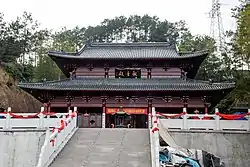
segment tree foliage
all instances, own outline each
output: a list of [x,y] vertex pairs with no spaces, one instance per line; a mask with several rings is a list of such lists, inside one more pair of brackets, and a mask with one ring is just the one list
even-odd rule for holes
[[[48,31],[46,30],[38,30],[39,26],[37,22],[33,20],[31,14],[24,12],[22,17],[17,17],[17,19],[8,23],[4,21],[3,14],[0,14],[0,60],[10,74],[16,78],[22,80],[31,79],[33,76],[33,67],[29,63],[25,62],[25,55],[34,52],[40,45],[43,40],[47,37]],[[17,64],[17,59],[21,60],[22,65]],[[27,74],[28,71],[31,74]]]
[[186,30],[185,26],[185,22],[182,21],[174,23],[169,22],[166,20],[160,21],[158,17],[154,16],[152,17],[148,15],[141,16],[135,15],[131,15],[130,17],[120,16],[113,19],[105,19],[101,24],[94,27],[90,26],[85,29],[84,34],[84,41],[87,42],[168,42],[175,43],[179,38],[182,32]]
[[233,9],[233,17],[236,19],[237,23],[237,28],[236,32],[230,32],[230,36],[232,36],[232,40],[230,44],[231,50],[231,52],[233,56],[232,58],[233,68],[234,79],[236,80],[236,89],[233,90],[228,96],[228,97],[221,102],[220,107],[224,108],[225,109],[229,109],[234,106],[236,105],[246,104],[250,105],[250,67],[250,45],[249,41],[250,37],[250,33],[249,29],[250,23],[250,5],[243,1],[240,6],[237,7]]
[[250,63],[250,27],[250,4],[242,4],[242,6],[238,8],[237,7],[238,14],[236,15],[238,28],[237,28],[235,40],[235,45],[234,45],[236,49],[238,54],[241,56],[243,61],[245,61],[248,66],[248,70],[249,69]]

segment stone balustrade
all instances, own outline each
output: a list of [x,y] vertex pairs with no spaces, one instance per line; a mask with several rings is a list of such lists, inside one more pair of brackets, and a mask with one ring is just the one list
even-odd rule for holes
[[41,107],[41,111],[37,113],[12,113],[9,106],[7,112],[0,113],[0,129],[8,130],[19,129],[37,129],[46,130],[45,140],[40,152],[37,164],[37,167],[45,167],[49,166],[54,159],[66,144],[73,135],[77,129],[77,109],[75,106],[73,113],[70,109],[68,113],[59,113],[45,112],[43,107]]
[[[11,107],[8,107],[7,112],[4,112],[0,113],[0,129],[6,129],[4,130],[13,129],[19,128],[17,129],[24,128],[38,128],[55,127],[59,124],[58,123],[60,120],[65,118],[68,113],[62,113],[46,112],[44,111],[44,107],[41,107],[41,111],[37,113],[14,113],[11,111]],[[78,108],[74,107],[74,111],[78,110],[76,109]]]
[[61,119],[58,126],[53,128],[52,130],[48,129],[46,132],[46,135],[44,145],[42,146],[37,165],[37,167],[45,167],[49,166],[59,153],[64,147],[73,135],[77,129],[77,115],[76,111],[72,112],[72,110],[69,110],[69,112],[65,119]]
[[[215,109],[215,114],[187,114],[186,109],[187,108],[183,108],[183,112],[180,114],[169,114],[157,113],[157,115],[165,128],[170,129],[194,130],[232,130],[245,131],[249,131],[250,129],[250,110],[249,108],[248,113],[244,114],[233,115],[231,114],[221,114],[218,109]],[[245,120],[241,118],[246,118]]]

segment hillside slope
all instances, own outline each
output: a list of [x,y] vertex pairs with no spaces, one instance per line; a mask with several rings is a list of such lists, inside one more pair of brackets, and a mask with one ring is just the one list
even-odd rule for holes
[[0,109],[7,109],[7,107],[11,107],[13,112],[36,112],[40,111],[40,107],[43,105],[40,102],[30,95],[17,87],[17,85],[12,77],[10,77],[0,66]]

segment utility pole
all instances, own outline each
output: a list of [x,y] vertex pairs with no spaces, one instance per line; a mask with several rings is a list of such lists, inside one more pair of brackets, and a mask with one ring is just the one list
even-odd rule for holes
[[211,18],[210,32],[210,36],[216,41],[217,51],[221,53],[224,52],[225,52],[225,35],[223,25],[221,14],[221,6],[222,4],[218,1],[220,0],[212,0],[212,8],[209,13],[209,17]]

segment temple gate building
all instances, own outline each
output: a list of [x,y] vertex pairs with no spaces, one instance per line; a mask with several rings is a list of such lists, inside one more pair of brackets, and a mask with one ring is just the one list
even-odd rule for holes
[[19,86],[26,91],[42,102],[47,104],[48,111],[59,112],[66,112],[71,106],[77,106],[79,114],[79,127],[109,127],[113,126],[118,127],[128,126],[139,128],[147,128],[148,116],[154,106],[158,112],[165,113],[181,113],[183,107],[186,107],[188,113],[193,113],[196,109],[202,113],[206,113],[210,110],[235,87],[235,83],[214,83],[211,81],[202,81],[194,79],[201,64],[208,55],[208,50],[192,52],[179,52],[177,47],[168,43],[94,43],[87,44],[77,53],[55,52],[48,52],[49,55],[67,77],[65,80],[51,81],[39,83],[20,83]]

